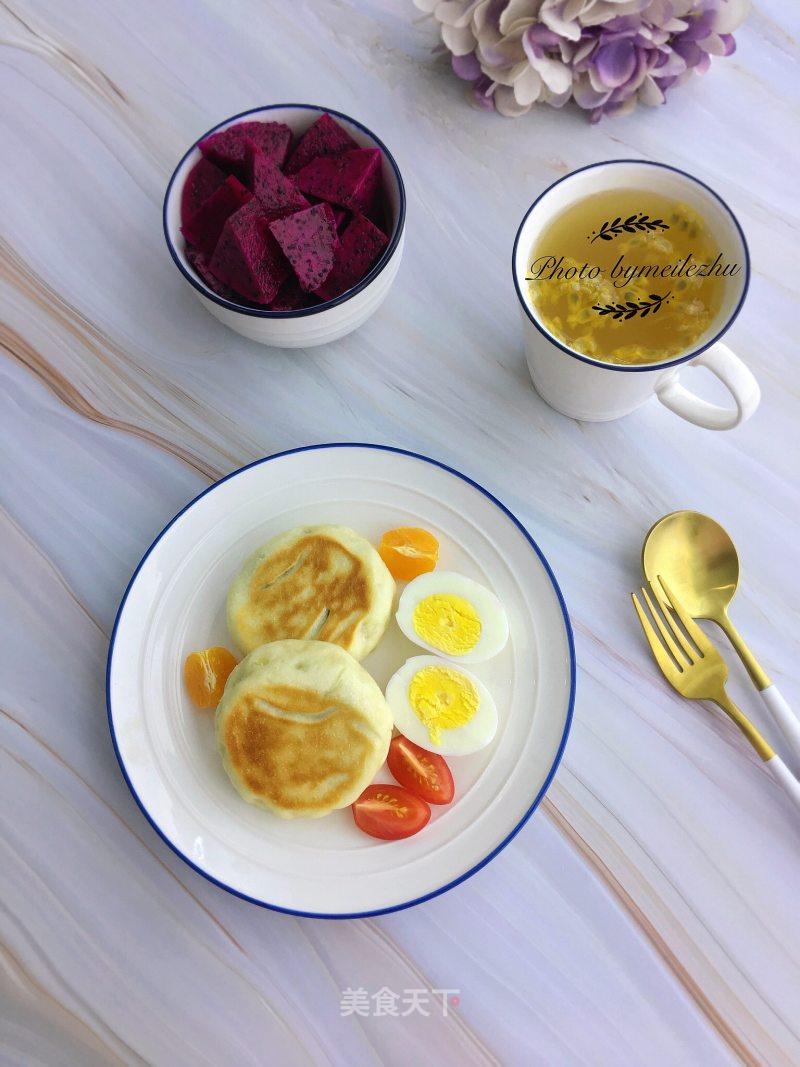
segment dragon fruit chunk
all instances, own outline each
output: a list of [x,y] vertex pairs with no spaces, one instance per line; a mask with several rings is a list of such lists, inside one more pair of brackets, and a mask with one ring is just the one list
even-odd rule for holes
[[249,148],[248,161],[248,184],[260,201],[265,212],[271,218],[278,218],[309,207],[309,202],[298,189],[293,180],[285,176],[275,164],[262,151],[251,144]]
[[308,292],[316,290],[327,278],[333,266],[335,249],[339,243],[333,211],[328,204],[319,204],[270,223],[270,230],[293,269],[301,288]]
[[181,228],[181,232],[187,241],[200,251],[212,254],[227,219],[236,212],[252,198],[252,194],[233,176],[228,176],[215,192],[202,203],[198,209]]
[[289,158],[285,168],[287,173],[296,173],[313,159],[321,156],[334,155],[346,150],[357,148],[359,144],[327,113],[323,113],[304,133]]
[[236,293],[226,285],[218,280],[210,270],[210,257],[206,254],[190,247],[186,251],[187,260],[203,282],[213,291],[219,295],[235,302],[238,298]]
[[385,234],[362,215],[356,214],[341,236],[339,245],[335,252],[332,270],[321,286],[313,292],[323,300],[333,299],[351,288],[363,278],[388,243],[388,239]]
[[369,213],[381,184],[381,153],[379,149],[359,149],[346,151],[334,156],[322,156],[313,160],[298,172],[296,180],[301,191],[331,203],[365,214]]
[[246,180],[247,172],[247,145],[250,140],[269,158],[278,166],[282,166],[286,159],[292,135],[289,127],[282,123],[249,121],[243,122],[212,134],[202,140],[199,147],[204,156],[223,170],[233,173],[242,180]]
[[257,303],[267,304],[275,298],[281,285],[289,274],[288,265],[268,227],[268,220],[257,198],[253,199],[227,220],[209,265],[211,272],[222,282],[244,297]]
[[259,122],[253,124],[255,128],[250,130],[247,135],[248,139],[278,167],[282,168],[285,164],[293,136],[290,127],[284,123],[272,122]]
[[190,171],[184,183],[181,195],[181,224],[186,225],[189,219],[210,196],[225,182],[226,174],[204,157],[201,157]]

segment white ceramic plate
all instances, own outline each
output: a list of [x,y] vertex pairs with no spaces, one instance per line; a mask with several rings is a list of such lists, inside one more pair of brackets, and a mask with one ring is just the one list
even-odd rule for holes
[[[534,810],[554,774],[568,735],[574,698],[575,670],[572,637],[565,606],[552,572],[529,534],[496,499],[461,474],[414,454],[374,445],[321,445],[276,455],[235,472],[200,495],[163,530],[140,563],[122,600],[112,636],[108,662],[107,699],[112,736],[123,773],[140,807],[157,832],[189,865],[219,885],[258,904],[295,913],[329,917],[352,917],[400,909],[441,893],[475,872],[510,840]],[[441,543],[440,567],[474,577],[495,591],[506,607],[512,632],[508,646],[495,660],[469,666],[493,692],[501,720],[495,742],[481,753],[449,760],[456,784],[455,802],[435,809],[429,825],[412,839],[381,842],[358,831],[348,808],[320,820],[286,821],[245,803],[229,783],[216,750],[212,713],[195,710],[182,688],[182,665],[187,652],[217,644],[232,646],[224,624],[227,586],[245,557],[262,542],[291,526],[313,523],[346,523],[376,543],[385,529],[416,524],[433,531]],[[382,686],[405,659],[422,651],[405,639],[393,620],[382,643],[364,663]]]

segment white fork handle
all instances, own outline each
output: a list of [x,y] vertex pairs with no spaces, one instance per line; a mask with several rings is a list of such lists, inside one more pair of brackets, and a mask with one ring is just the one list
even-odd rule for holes
[[797,766],[800,767],[800,720],[796,717],[778,689],[776,685],[772,684],[760,692],[766,705],[780,729],[797,762]]
[[774,778],[792,800],[796,807],[800,808],[800,782],[792,773],[779,756],[775,755],[764,764]]

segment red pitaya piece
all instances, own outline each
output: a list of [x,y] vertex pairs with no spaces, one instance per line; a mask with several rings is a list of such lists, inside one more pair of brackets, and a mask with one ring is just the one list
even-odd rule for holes
[[301,289],[297,279],[294,275],[290,275],[281,288],[277,296],[269,305],[271,311],[291,311],[308,306],[312,303],[316,302],[312,296]]
[[181,197],[181,224],[186,225],[189,219],[199,208],[225,181],[226,174],[202,156],[188,174],[183,187]]
[[325,281],[333,266],[335,248],[339,244],[333,212],[328,204],[319,204],[270,223],[270,229],[292,267],[302,289],[308,292],[315,290]]
[[214,250],[226,221],[231,215],[252,199],[252,194],[233,176],[229,176],[210,197],[206,199],[182,227],[181,232],[188,242],[201,251],[211,254]]
[[379,149],[364,149],[360,148],[343,152],[334,156],[322,156],[313,160],[298,172],[296,181],[301,191],[331,203],[363,213],[369,213],[381,183],[381,153]]
[[346,150],[357,148],[359,144],[327,113],[323,113],[308,129],[302,136],[290,156],[285,168],[287,173],[296,173],[313,159],[321,156],[334,155]]
[[273,122],[256,122],[247,135],[249,140],[262,152],[278,166],[282,168],[285,164],[292,138],[292,132],[289,126],[283,123]]
[[281,285],[289,274],[288,265],[269,229],[268,220],[257,198],[253,199],[230,217],[226,222],[209,265],[211,272],[222,282],[244,297],[258,303],[267,304],[275,298]]
[[283,123],[251,121],[246,121],[210,135],[198,144],[204,156],[219,167],[246,180],[247,164],[247,145],[250,140],[269,158],[278,166],[282,166],[286,159],[292,135],[289,127]]
[[362,279],[388,243],[387,236],[362,215],[357,213],[341,235],[339,247],[335,250],[333,268],[323,284],[315,290],[315,294],[324,300],[333,299],[352,287]]
[[309,202],[298,189],[294,181],[283,174],[274,163],[263,152],[251,145],[248,159],[250,187],[261,203],[264,210],[270,218],[278,218],[309,207]]
[[187,260],[204,283],[218,295],[235,302],[238,298],[236,293],[226,285],[219,281],[210,270],[210,258],[204,253],[190,247],[186,251]]

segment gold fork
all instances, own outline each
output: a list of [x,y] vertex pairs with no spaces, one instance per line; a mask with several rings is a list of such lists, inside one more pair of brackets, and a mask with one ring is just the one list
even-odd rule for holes
[[[654,657],[665,678],[674,689],[686,698],[710,700],[723,710],[742,732],[764,762],[771,774],[800,808],[800,783],[753,724],[727,695],[725,685],[728,673],[727,665],[708,637],[688,614],[660,574],[657,578],[660,591],[653,581],[648,583],[653,594],[652,600],[645,586],[640,589],[653,623],[643,608],[636,594],[631,594],[635,609]],[[655,604],[663,608],[660,613]]]

